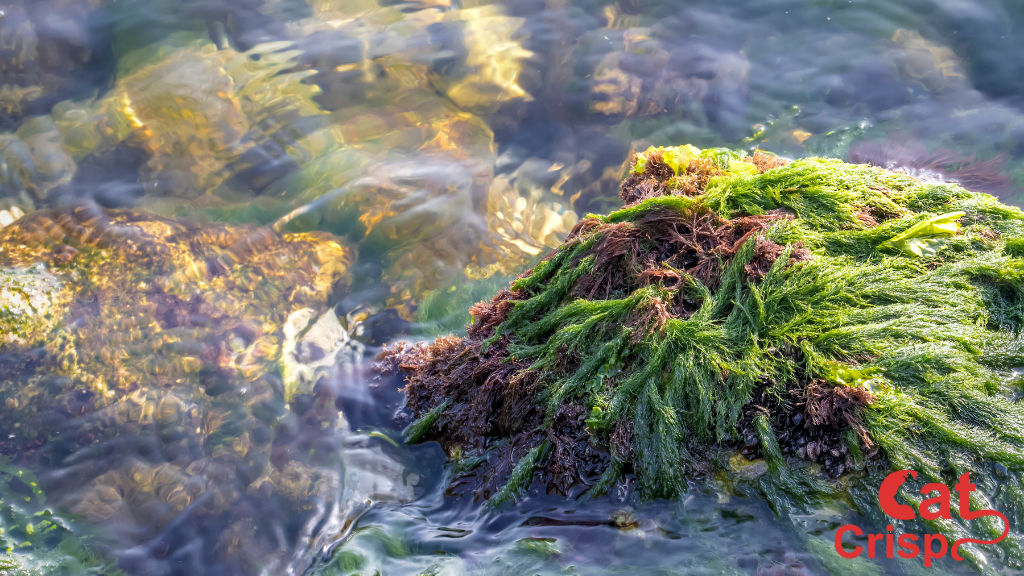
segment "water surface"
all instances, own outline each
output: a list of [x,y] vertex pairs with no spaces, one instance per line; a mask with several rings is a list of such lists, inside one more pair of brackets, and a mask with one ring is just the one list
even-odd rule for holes
[[[223,574],[758,574],[921,573],[920,565],[882,560],[843,563],[830,548],[840,523],[868,523],[841,504],[780,514],[741,487],[700,483],[681,502],[638,502],[625,484],[600,501],[568,499],[535,489],[514,506],[490,510],[473,493],[454,495],[440,447],[402,445],[399,382],[376,379],[369,365],[381,345],[397,338],[426,338],[463,329],[469,304],[490,294],[560,242],[581,216],[621,206],[617,190],[631,154],[650,145],[757,147],[791,158],[824,155],[906,170],[922,178],[953,180],[1020,206],[1024,201],[1024,8],[1011,0],[408,0],[5,0],[0,3],[0,226],[23,214],[54,223],[88,249],[89,241],[70,226],[96,227],[97,214],[135,214],[102,226],[128,226],[107,251],[150,245],[197,255],[206,276],[185,275],[180,259],[159,260],[170,272],[141,268],[137,280],[184,276],[201,296],[162,308],[141,283],[110,284],[103,298],[65,302],[75,311],[68,335],[97,345],[90,369],[51,368],[52,349],[22,350],[8,337],[0,354],[9,420],[0,444],[4,541],[13,563],[38,573]],[[322,272],[327,257],[289,254],[287,262],[267,263],[279,238],[337,241],[340,282],[302,306],[278,302],[276,289]],[[36,296],[4,291],[3,309],[19,315],[60,284],[47,268],[11,266],[2,273]],[[212,288],[226,253],[242,264],[249,285]],[[221,318],[202,307],[231,292],[260,295]],[[103,316],[117,307],[112,293],[142,307],[139,319]],[[128,366],[116,385],[104,370]]]

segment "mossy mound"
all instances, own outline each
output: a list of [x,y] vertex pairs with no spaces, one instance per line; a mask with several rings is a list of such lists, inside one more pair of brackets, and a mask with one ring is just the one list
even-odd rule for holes
[[392,347],[381,354],[382,368],[405,373],[413,439],[438,439],[452,455],[487,462],[480,474],[498,480],[498,502],[516,495],[538,477],[551,491],[598,494],[633,473],[641,498],[675,497],[686,491],[686,479],[723,469],[730,453],[764,457],[782,492],[829,491],[823,472],[842,483],[866,470],[915,469],[925,478],[942,481],[970,471],[973,478],[991,478],[991,465],[1012,475],[1024,469],[1024,409],[1015,367],[1024,366],[1024,342],[1018,339],[1024,317],[1024,213],[954,184],[928,184],[901,173],[814,157],[787,164],[763,155],[744,160],[721,152],[679,148],[644,153],[623,188],[627,206],[606,216],[589,216],[577,225],[565,243],[489,302],[476,304],[467,338],[445,337],[430,345]]

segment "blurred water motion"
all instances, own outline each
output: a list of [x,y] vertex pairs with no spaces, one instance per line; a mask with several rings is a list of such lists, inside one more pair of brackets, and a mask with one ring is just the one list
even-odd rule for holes
[[[0,338],[0,525],[6,545],[23,546],[20,563],[52,574],[99,570],[103,563],[74,547],[84,542],[132,574],[374,573],[431,570],[437,573],[643,569],[798,574],[821,572],[820,531],[834,516],[809,519],[798,529],[736,493],[737,505],[698,498],[691,506],[631,509],[626,485],[609,502],[571,505],[536,493],[517,511],[489,514],[443,494],[442,454],[395,444],[399,394],[367,373],[367,360],[380,344],[402,334],[458,330],[468,301],[488,294],[559,244],[581,216],[619,205],[618,187],[631,152],[665,144],[756,146],[787,156],[823,154],[905,170],[918,177],[951,180],[1015,201],[1024,181],[1023,10],[1014,2],[933,0],[685,0],[0,0],[0,315],[10,329]],[[639,543],[651,547],[650,563],[622,560]],[[723,545],[775,530],[778,541],[754,539],[720,554]],[[356,524],[371,502],[380,504],[363,524]]]

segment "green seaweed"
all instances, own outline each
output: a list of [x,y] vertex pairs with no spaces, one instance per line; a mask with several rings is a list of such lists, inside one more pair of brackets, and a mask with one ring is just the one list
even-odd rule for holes
[[648,159],[655,155],[660,155],[662,161],[674,171],[677,175],[686,172],[691,160],[699,158],[712,160],[722,169],[735,174],[757,174],[757,168],[754,164],[743,160],[747,157],[745,153],[727,148],[715,148],[699,149],[692,145],[669,147],[650,147],[642,153],[637,154],[631,173],[636,174],[644,174]]
[[957,220],[967,214],[964,212],[952,212],[921,221],[902,233],[882,243],[882,247],[900,251],[909,256],[935,255],[946,239],[956,235],[960,228]]
[[88,545],[96,540],[96,536],[82,530],[72,531],[67,520],[56,515],[46,505],[46,498],[35,477],[29,470],[12,465],[7,457],[1,457],[0,462],[0,551],[0,573],[11,576],[46,575],[73,575],[100,574],[110,576],[124,576],[113,560],[91,551]]
[[409,425],[404,432],[406,442],[411,444],[421,441],[434,425],[443,413],[450,405],[450,401],[446,401],[432,409]]
[[518,499],[521,494],[526,491],[532,481],[534,470],[547,453],[550,444],[546,441],[533,448],[518,461],[507,481],[502,487],[489,501],[489,505],[493,507],[499,507],[511,501]]

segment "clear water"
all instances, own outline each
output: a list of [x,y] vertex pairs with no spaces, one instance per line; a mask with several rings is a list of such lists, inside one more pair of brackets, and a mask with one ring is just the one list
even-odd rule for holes
[[[836,526],[860,519],[844,505],[780,515],[739,488],[696,486],[683,501],[640,503],[625,485],[606,499],[580,502],[534,491],[514,506],[495,511],[447,489],[452,475],[438,446],[402,446],[399,383],[376,380],[369,366],[380,344],[398,338],[426,338],[462,329],[467,309],[559,242],[580,216],[618,206],[617,188],[630,153],[652,145],[759,147],[787,157],[826,155],[907,170],[920,177],[954,180],[1021,206],[1024,200],[1024,3],[1006,0],[301,0],[1,0],[0,5],[0,226],[22,213],[81,206],[136,210],[184,221],[272,227],[275,233],[329,232],[358,249],[350,286],[328,306],[344,321],[345,353],[324,366],[312,340],[297,339],[296,363],[311,366],[345,420],[326,428],[304,427],[281,415],[270,427],[272,458],[327,446],[333,457],[306,459],[318,473],[339,478],[330,495],[285,505],[277,493],[248,492],[237,468],[227,476],[240,494],[212,513],[208,500],[196,495],[178,510],[171,505],[181,479],[145,484],[135,501],[128,483],[102,484],[140,462],[150,471],[214,458],[214,442],[201,432],[187,456],[145,449],[146,430],[114,426],[108,443],[57,450],[71,429],[46,418],[36,444],[0,443],[4,541],[13,566],[35,573],[226,574],[916,574],[924,570],[912,562],[840,560],[830,548]],[[248,409],[246,393],[217,397],[197,390],[187,399],[203,415]],[[122,507],[108,514],[85,505],[107,494]],[[22,360],[8,343],[0,351],[0,368]],[[273,403],[287,414],[302,407],[279,396]],[[24,375],[4,367],[9,391]],[[6,417],[14,423],[19,401],[11,396]],[[950,562],[934,571],[970,571]],[[201,470],[188,477],[220,482]],[[159,515],[138,500],[158,502]]]

